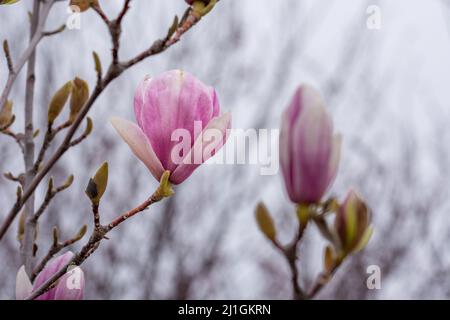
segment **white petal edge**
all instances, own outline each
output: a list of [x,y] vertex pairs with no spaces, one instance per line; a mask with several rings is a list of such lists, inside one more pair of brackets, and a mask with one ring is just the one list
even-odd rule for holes
[[25,267],[22,265],[19,270],[17,274],[16,281],[16,299],[19,300],[23,300],[25,299],[31,294],[33,286],[25,270]]
[[164,171],[163,167],[160,161],[156,155],[148,139],[138,125],[130,121],[121,118],[115,117],[111,117],[110,121],[112,125],[128,145],[135,155],[145,164],[152,174],[158,181],[162,175]]
[[[203,159],[202,163],[208,160],[210,156],[203,158],[205,146],[207,146],[209,150],[218,150],[225,144],[228,137],[226,131],[230,128],[231,124],[231,112],[226,112],[220,116],[213,118],[203,130],[201,136],[197,138],[193,146],[189,152],[184,159],[195,159],[195,154],[201,154]],[[192,163],[183,161],[180,165],[176,168],[171,176],[171,180],[176,184],[180,183],[186,179],[201,163]],[[222,140],[218,141],[214,141],[216,145],[211,145],[206,141],[203,133],[211,129],[219,130],[222,134]],[[186,172],[188,172],[187,177]]]

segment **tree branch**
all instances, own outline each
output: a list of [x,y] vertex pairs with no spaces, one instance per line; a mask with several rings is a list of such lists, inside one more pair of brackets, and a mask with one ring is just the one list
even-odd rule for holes
[[[171,35],[161,40],[156,41],[151,45],[149,49],[139,54],[134,58],[126,62],[111,63],[105,76],[96,86],[90,97],[78,114],[77,117],[69,129],[63,141],[53,155],[37,174],[28,186],[24,191],[22,199],[25,201],[31,197],[35,190],[42,180],[56,163],[65,153],[70,147],[74,135],[82,122],[97,99],[112,81],[118,77],[129,68],[149,57],[160,53],[166,50],[178,41],[181,36],[195,25],[189,22],[181,28],[178,34],[178,40],[175,41],[171,40]],[[11,209],[0,228],[0,240],[2,239],[22,207],[22,203]],[[108,29],[110,23],[107,17],[100,11],[94,7],[95,10],[108,25]]]
[[50,289],[53,284],[62,276],[67,272],[67,268],[72,265],[80,266],[89,256],[97,250],[100,245],[101,241],[105,239],[108,233],[125,221],[143,211],[153,204],[172,194],[167,192],[167,188],[168,174],[161,179],[161,183],[157,190],[146,200],[138,206],[120,215],[115,219],[106,225],[100,225],[99,216],[94,217],[95,223],[96,225],[98,219],[99,226],[94,228],[88,241],[76,255],[62,268],[36,290],[25,300],[32,300],[38,297]]

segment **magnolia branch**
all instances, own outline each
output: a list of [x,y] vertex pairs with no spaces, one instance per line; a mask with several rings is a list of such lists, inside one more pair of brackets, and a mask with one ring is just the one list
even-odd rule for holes
[[[186,19],[179,24],[173,25],[165,38],[155,41],[148,50],[144,51],[128,61],[120,63],[118,54],[120,45],[119,41],[121,24],[120,23],[128,10],[131,1],[126,1],[124,6],[117,18],[111,22],[102,11],[95,7],[94,9],[106,24],[111,35],[113,44],[112,52],[113,60],[104,76],[96,85],[91,95],[69,128],[63,140],[55,152],[50,158],[46,164],[40,169],[24,191],[20,202],[11,209],[0,228],[0,240],[2,239],[24,204],[33,194],[35,190],[46,175],[73,144],[73,137],[84,119],[93,105],[101,94],[113,80],[120,76],[122,73],[136,64],[147,58],[165,51],[180,40],[181,36],[191,29],[200,18],[191,8],[187,10]],[[39,37],[42,38],[42,30]],[[114,58],[117,52],[117,60]]]
[[49,0],[43,3],[43,5],[40,16],[40,20],[37,27],[35,32],[27,48],[23,53],[14,65],[12,61],[11,56],[7,57],[9,72],[8,78],[0,97],[0,108],[5,104],[11,91],[13,85],[17,77],[21,70],[27,62],[37,46],[44,35],[44,31],[45,22],[47,18],[51,8],[55,1],[53,0]]
[[[100,224],[99,220],[100,218],[98,212],[94,212],[94,228],[87,243],[82,248],[79,252],[75,254],[71,260],[49,279],[31,294],[26,300],[32,300],[38,297],[48,291],[56,281],[66,273],[68,268],[73,265],[79,266],[93,253],[98,249],[102,240],[107,239],[106,235],[125,221],[141,212],[145,211],[152,205],[173,194],[173,191],[169,182],[170,171],[166,171],[161,178],[160,185],[156,191],[146,200],[136,207],[120,215],[109,223],[105,225]],[[60,246],[53,245],[48,254],[44,259],[48,259],[45,263],[49,260],[48,256],[56,254],[54,252],[60,248],[63,244],[59,245]]]

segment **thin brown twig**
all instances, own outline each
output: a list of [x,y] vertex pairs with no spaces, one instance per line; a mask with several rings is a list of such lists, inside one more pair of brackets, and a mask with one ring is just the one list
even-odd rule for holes
[[[59,242],[57,236],[54,240],[50,248],[47,253],[38,264],[33,271],[30,278],[32,282],[36,277],[44,268],[49,261],[58,253],[65,248],[75,243],[80,240],[84,234],[80,231],[77,235],[70,239],[63,242]],[[55,228],[56,229],[56,233],[57,231],[56,226]]]

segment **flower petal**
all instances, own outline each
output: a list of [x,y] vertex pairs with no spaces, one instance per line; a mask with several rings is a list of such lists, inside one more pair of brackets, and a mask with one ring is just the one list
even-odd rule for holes
[[[69,251],[63,255],[59,256],[51,261],[47,265],[39,274],[36,278],[35,283],[34,281],[33,291],[36,290],[49,279],[69,262],[73,258],[73,253]],[[54,300],[55,293],[56,289],[53,288],[48,291],[40,296],[35,299],[37,300]]]
[[191,147],[201,131],[194,132],[194,124],[197,120],[202,124],[201,129],[203,129],[215,115],[219,113],[219,105],[214,91],[192,75],[186,72],[179,70],[172,70],[164,73],[144,82],[145,84],[140,85],[135,96],[135,110],[138,123],[144,133],[147,137],[163,167],[167,170],[174,171],[177,165],[172,162],[171,153],[176,142],[171,139],[172,133],[177,129],[187,129],[191,136]]
[[85,283],[84,274],[81,268],[77,266],[71,269],[65,274],[61,277],[56,287],[54,300],[80,300],[83,298],[84,290]]
[[170,177],[170,181],[175,184],[179,184],[189,177],[197,167],[214,155],[224,144],[228,138],[227,131],[231,125],[231,114],[228,112],[211,120],[202,132],[201,136],[197,138],[193,146],[182,162],[175,170]]
[[143,132],[139,126],[134,123],[124,119],[115,117],[110,119],[110,121],[113,126],[129,146],[133,152],[148,168],[152,174],[158,181],[162,175],[164,171],[163,167],[160,161],[153,150],[152,146]]

